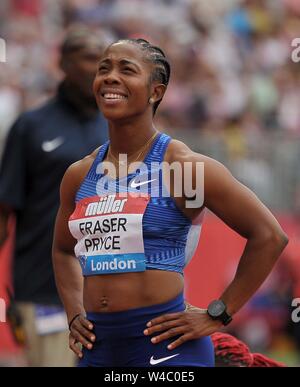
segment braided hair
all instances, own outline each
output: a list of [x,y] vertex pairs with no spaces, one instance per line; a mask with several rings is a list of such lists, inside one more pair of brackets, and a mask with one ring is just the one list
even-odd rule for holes
[[[126,39],[121,39],[116,43],[123,42],[134,44],[138,46],[145,54],[145,60],[153,64],[154,68],[150,78],[150,82],[156,81],[166,86],[167,87],[169,82],[171,71],[170,65],[162,49],[156,46],[152,45],[147,40],[143,39],[135,39],[130,38]],[[153,115],[154,115],[162,99],[155,102],[153,106]]]

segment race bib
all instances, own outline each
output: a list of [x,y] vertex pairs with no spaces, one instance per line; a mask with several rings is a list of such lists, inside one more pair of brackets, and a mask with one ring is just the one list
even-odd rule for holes
[[94,275],[145,271],[145,258],[143,238],[142,222],[143,216],[150,198],[148,194],[121,196],[117,194],[115,195],[97,196],[83,199],[77,203],[76,208],[69,221],[69,225],[70,231],[74,238],[78,241],[75,247],[75,255],[79,260],[84,276]]

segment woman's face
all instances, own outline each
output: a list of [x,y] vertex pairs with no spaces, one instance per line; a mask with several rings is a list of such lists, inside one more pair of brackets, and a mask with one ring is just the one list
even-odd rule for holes
[[126,119],[136,116],[142,115],[146,112],[152,112],[152,107],[149,103],[149,98],[151,97],[154,86],[149,84],[150,77],[153,65],[146,62],[143,58],[143,52],[136,45],[124,42],[120,42],[112,45],[104,53],[100,61],[93,88],[97,103],[99,108],[102,112],[106,119],[114,121]]

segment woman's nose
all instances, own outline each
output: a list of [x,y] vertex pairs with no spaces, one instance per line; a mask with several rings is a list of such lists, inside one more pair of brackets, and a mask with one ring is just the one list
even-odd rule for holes
[[110,73],[105,76],[104,82],[107,84],[112,84],[121,82],[119,80],[119,78],[116,72],[115,71],[111,71]]

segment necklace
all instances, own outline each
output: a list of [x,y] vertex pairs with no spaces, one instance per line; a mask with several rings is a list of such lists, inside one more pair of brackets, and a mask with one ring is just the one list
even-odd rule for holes
[[[149,144],[154,140],[158,133],[158,131],[155,131],[155,132],[151,137],[138,151],[131,155],[130,155],[128,159],[137,154],[138,153],[137,157],[131,162],[136,162],[138,159],[146,149]],[[120,165],[126,165],[127,162],[125,161],[121,161],[114,156],[111,151],[111,147],[109,147],[108,155],[115,161]]]

